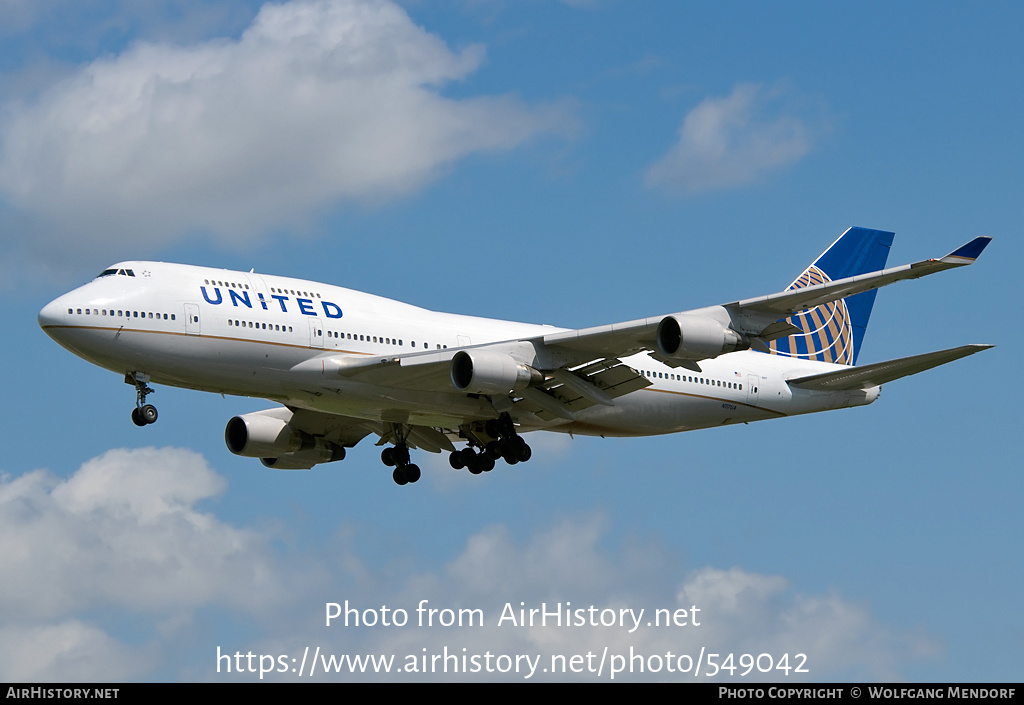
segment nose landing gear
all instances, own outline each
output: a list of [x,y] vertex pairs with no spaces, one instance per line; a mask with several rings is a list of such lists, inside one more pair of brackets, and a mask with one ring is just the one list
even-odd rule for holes
[[155,423],[158,417],[157,409],[152,405],[146,403],[146,396],[156,391],[148,386],[149,375],[135,372],[126,374],[125,382],[134,386],[137,393],[136,407],[131,411],[131,417],[134,424],[140,427]]

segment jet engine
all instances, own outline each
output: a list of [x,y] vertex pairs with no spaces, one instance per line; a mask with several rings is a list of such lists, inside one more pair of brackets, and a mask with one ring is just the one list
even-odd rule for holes
[[260,458],[265,466],[277,469],[309,469],[315,464],[340,460],[345,457],[345,450],[342,446],[311,435],[294,428],[289,423],[292,414],[288,409],[280,408],[236,416],[229,420],[225,430],[225,442],[231,452],[242,456]]
[[544,380],[541,373],[529,366],[519,362],[506,353],[482,350],[466,350],[456,353],[451,362],[450,378],[454,388],[461,392],[481,394],[503,394],[524,389],[532,384],[538,384]]
[[749,340],[744,335],[724,326],[714,319],[684,314],[676,314],[663,318],[656,331],[656,346],[659,353],[670,358],[696,361],[713,358],[723,354],[750,348]]

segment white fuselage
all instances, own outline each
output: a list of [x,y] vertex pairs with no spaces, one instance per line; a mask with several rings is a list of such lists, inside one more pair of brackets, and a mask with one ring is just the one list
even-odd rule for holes
[[[476,395],[433,389],[398,388],[362,381],[335,380],[327,391],[315,377],[294,368],[330,353],[338,357],[404,355],[537,337],[564,330],[552,327],[440,313],[365,293],[298,279],[166,263],[138,261],[114,264],[107,274],[54,300],[39,313],[40,326],[53,338],[80,357],[120,374],[145,373],[155,383],[219,393],[265,398],[295,407],[377,421],[400,408],[408,423],[457,429],[459,419],[494,416],[493,407]],[[667,366],[642,353],[622,360],[650,380],[650,386],[616,399],[613,406],[600,405],[580,411],[575,420],[521,423],[524,431],[542,428],[584,434],[614,436],[655,435],[871,403],[878,395],[878,387],[863,391],[820,392],[790,388],[785,380],[844,368],[838,365],[745,351],[700,361],[701,372]]]

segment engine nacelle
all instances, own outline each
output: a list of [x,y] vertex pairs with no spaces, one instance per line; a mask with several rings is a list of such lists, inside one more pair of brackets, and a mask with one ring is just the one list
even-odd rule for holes
[[466,350],[457,352],[451,361],[450,378],[454,388],[461,392],[481,394],[503,394],[524,389],[532,384],[538,384],[544,380],[541,373],[529,366],[519,362],[506,353],[480,350]]
[[225,442],[231,452],[241,456],[252,457],[279,456],[301,450],[305,444],[311,448],[314,439],[294,429],[288,424],[291,414],[287,409],[275,409],[236,416],[229,420],[225,430]]
[[671,358],[697,361],[716,357],[723,354],[749,348],[749,341],[746,337],[710,318],[683,314],[677,314],[663,318],[656,332],[656,347],[661,354]]
[[309,469],[316,464],[341,460],[346,456],[344,447],[298,430],[290,426],[291,412],[284,407],[232,417],[225,428],[225,441],[230,451],[238,455],[249,457],[258,457],[265,466],[276,469]]

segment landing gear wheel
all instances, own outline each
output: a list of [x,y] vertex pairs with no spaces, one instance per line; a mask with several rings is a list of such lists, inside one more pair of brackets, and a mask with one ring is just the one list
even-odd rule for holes
[[415,483],[421,478],[421,472],[417,465],[414,464],[410,464],[403,467],[405,477],[408,483]]
[[396,463],[394,455],[394,449],[390,446],[383,449],[381,453],[381,459],[383,463],[387,466],[396,466]]
[[532,458],[532,450],[528,444],[520,438],[515,451],[516,455],[519,462],[526,462]]
[[155,407],[149,404],[132,409],[131,416],[132,420],[135,425],[140,427],[155,423],[158,417],[157,411]]
[[157,409],[153,405],[147,404],[139,408],[139,416],[144,423],[145,424],[152,424],[156,422],[158,417]]
[[461,451],[453,451],[449,456],[449,462],[451,466],[454,470],[460,470],[465,467],[465,463],[462,458]]
[[401,486],[407,484],[409,481],[402,467],[396,467],[393,473],[393,479],[395,483]]

